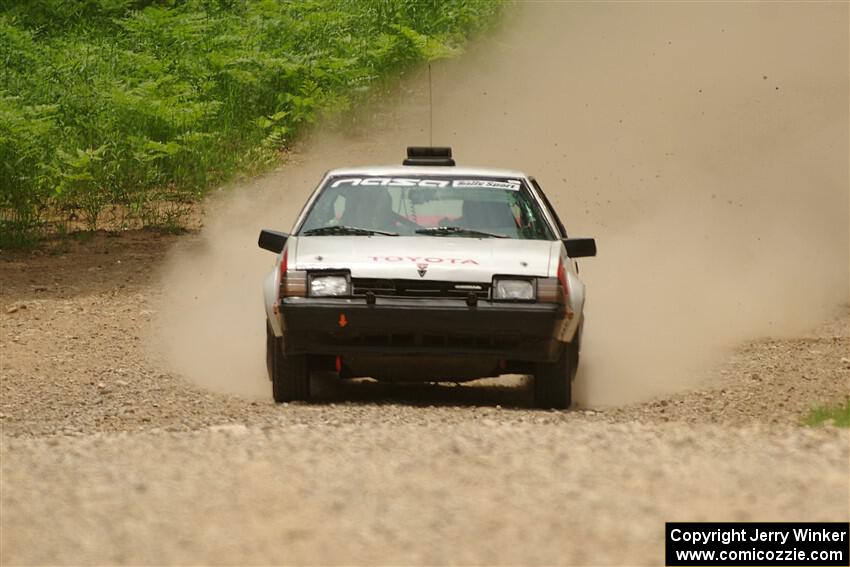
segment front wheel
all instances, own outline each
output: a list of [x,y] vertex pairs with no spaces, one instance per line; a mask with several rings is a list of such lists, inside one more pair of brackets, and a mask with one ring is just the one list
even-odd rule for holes
[[574,341],[565,345],[559,358],[556,362],[548,363],[539,363],[535,369],[534,380],[534,401],[537,408],[569,409],[572,401],[572,381],[576,370],[578,355],[578,342]]
[[310,399],[310,374],[306,355],[298,355],[284,356],[282,348],[281,339],[275,337],[268,323],[267,324],[266,359],[267,367],[272,384],[273,398],[278,403],[293,401],[306,401]]

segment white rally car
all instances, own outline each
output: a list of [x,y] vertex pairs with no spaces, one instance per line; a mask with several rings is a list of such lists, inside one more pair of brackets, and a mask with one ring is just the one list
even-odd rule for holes
[[368,377],[384,381],[464,381],[510,373],[533,375],[536,406],[566,409],[571,403],[571,385],[579,359],[585,292],[575,259],[597,253],[594,239],[571,239],[536,180],[518,171],[454,166],[450,148],[412,148],[402,166],[339,169],[328,172],[308,201],[289,234],[268,230],[260,231],[259,247],[277,253],[276,265],[266,279],[264,289],[267,320],[267,365],[275,401],[309,400],[311,370],[336,370],[342,378]]

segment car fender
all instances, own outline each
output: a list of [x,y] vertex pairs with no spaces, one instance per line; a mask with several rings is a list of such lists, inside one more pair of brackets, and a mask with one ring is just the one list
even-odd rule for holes
[[557,252],[553,253],[550,268],[550,277],[557,277],[558,264],[562,263],[565,269],[565,273],[569,290],[567,308],[567,316],[558,337],[562,342],[571,342],[577,331],[582,318],[585,299],[585,285],[578,275],[578,267],[576,261],[568,257],[563,242],[559,242],[553,245],[557,247]]
[[283,253],[286,251],[284,248],[284,252],[277,255],[274,267],[270,273],[265,277],[263,285],[264,297],[264,303],[266,314],[274,335],[280,338],[283,334],[283,330],[279,314],[275,312],[275,304],[277,301],[277,296],[280,285],[280,265]]
[[[567,323],[564,327],[560,339],[566,342],[572,341],[583,317],[583,311],[585,299],[585,285],[578,277],[577,273],[573,269],[567,268],[566,275],[570,290],[568,304],[573,314],[572,318],[568,318]],[[569,265],[573,266],[573,261],[569,261]]]

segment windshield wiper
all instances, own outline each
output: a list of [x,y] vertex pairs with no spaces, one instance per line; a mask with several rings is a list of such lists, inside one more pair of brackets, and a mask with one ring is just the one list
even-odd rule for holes
[[507,236],[505,235],[470,229],[460,227],[446,226],[437,226],[439,227],[434,227],[419,229],[415,231],[418,234],[424,234],[434,236],[465,235],[482,237],[507,238]]
[[376,234],[388,236],[398,236],[398,233],[373,229],[368,229],[343,225],[331,225],[308,230],[302,233],[306,236],[339,235],[372,235]]

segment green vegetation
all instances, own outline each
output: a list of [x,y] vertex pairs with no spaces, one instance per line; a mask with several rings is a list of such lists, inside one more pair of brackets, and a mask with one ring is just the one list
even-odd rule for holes
[[822,425],[829,422],[838,427],[850,427],[850,397],[841,404],[830,406],[823,406],[815,408],[810,414],[805,421],[805,425],[813,426]]
[[276,161],[280,150],[317,118],[342,114],[369,94],[380,81],[424,61],[453,55],[468,36],[494,21],[502,5],[497,0],[0,0],[0,248],[19,246],[54,228],[101,227],[105,210],[118,219],[117,226],[178,226],[186,208],[208,188],[239,172],[256,170]]

